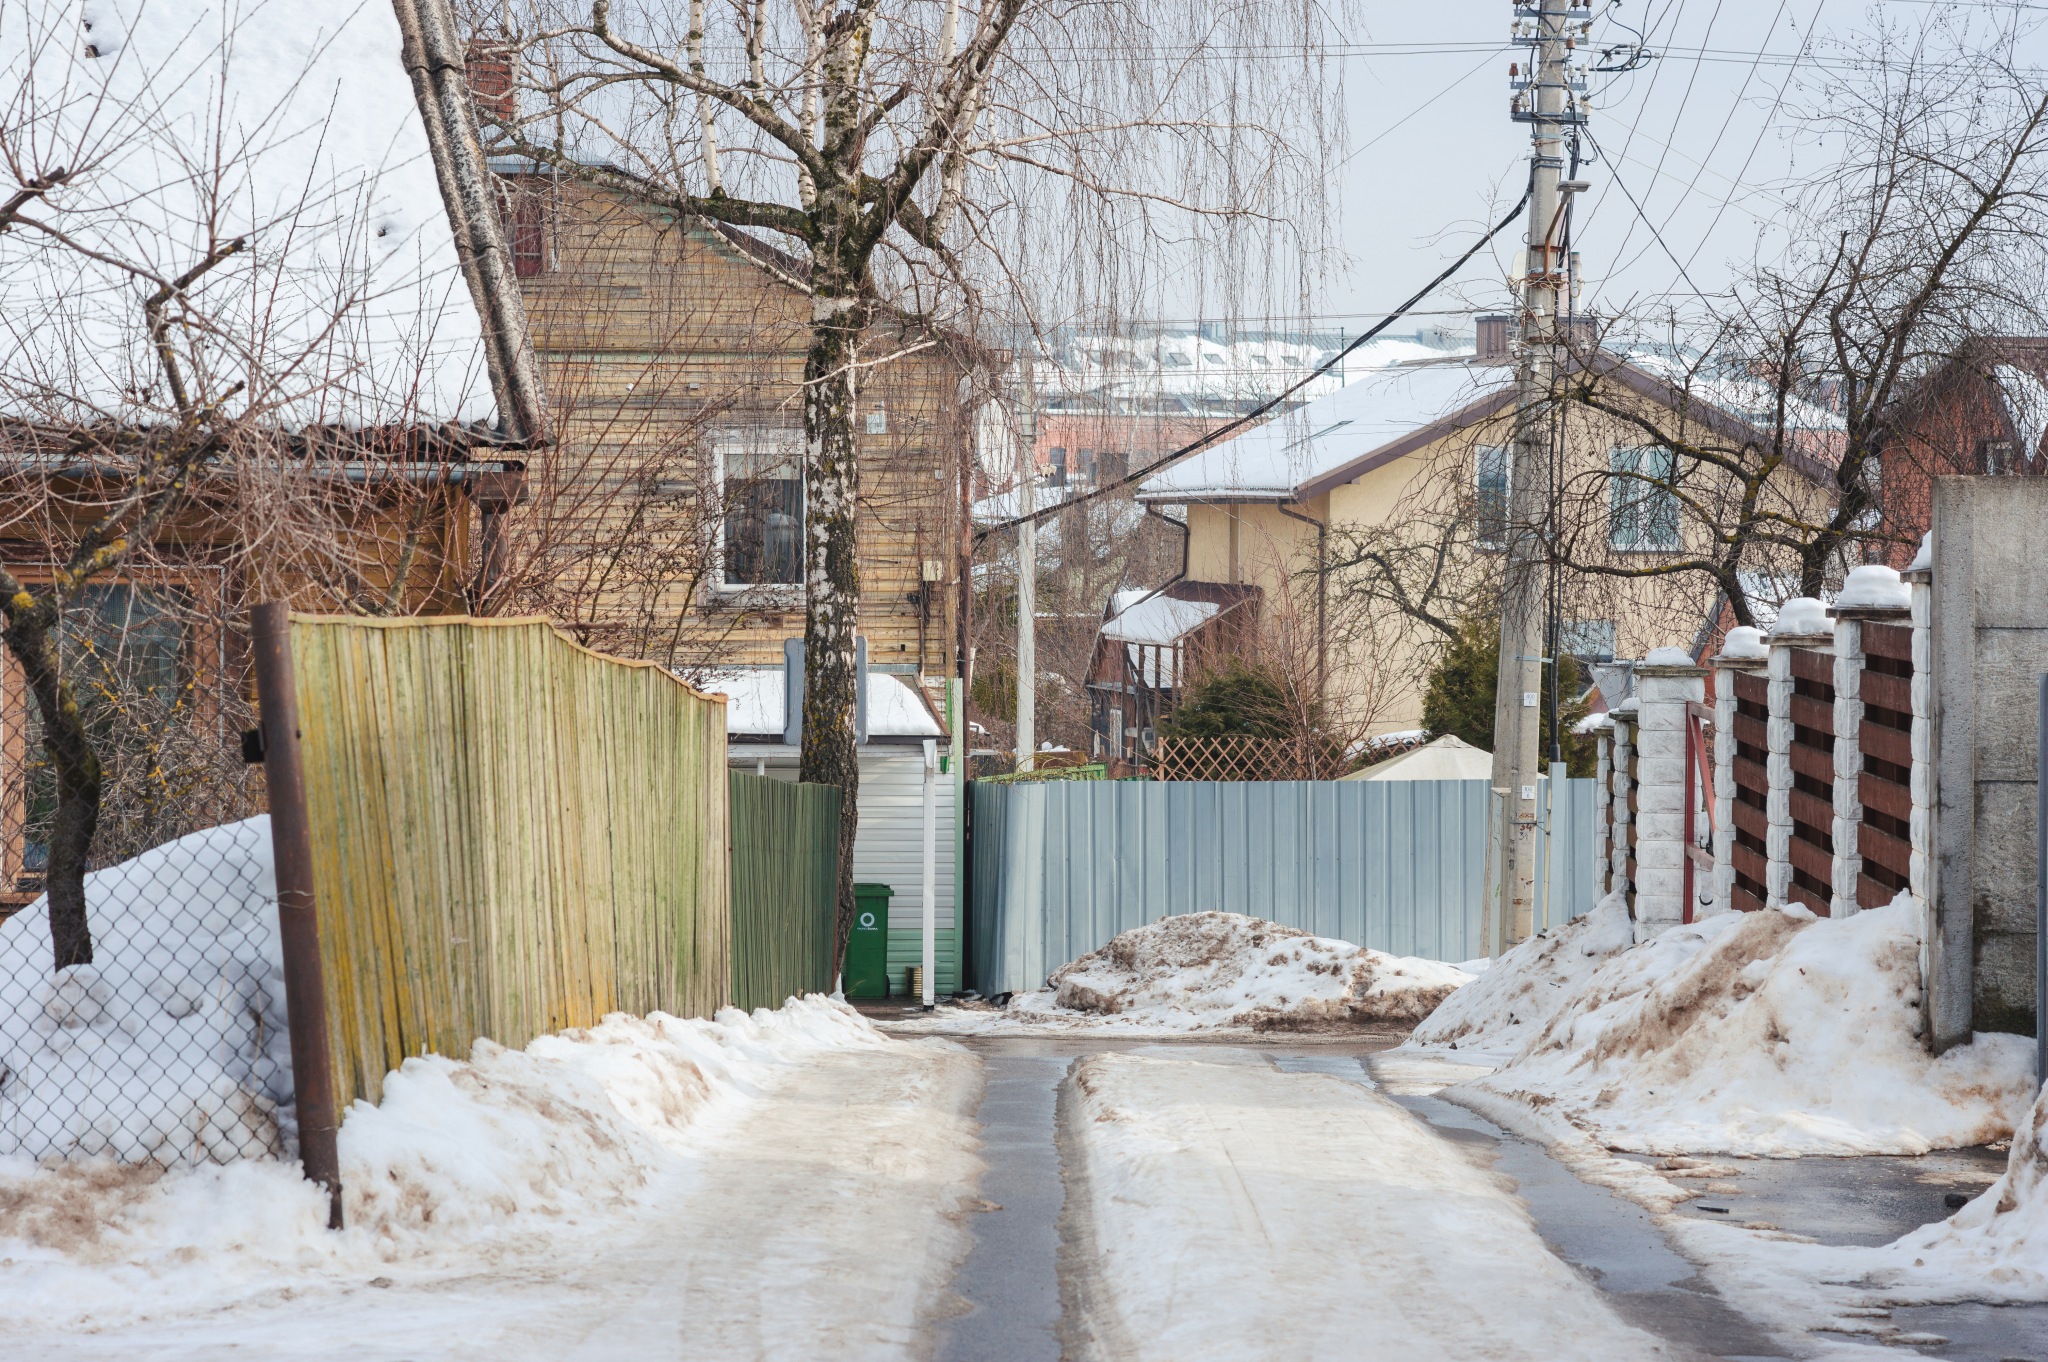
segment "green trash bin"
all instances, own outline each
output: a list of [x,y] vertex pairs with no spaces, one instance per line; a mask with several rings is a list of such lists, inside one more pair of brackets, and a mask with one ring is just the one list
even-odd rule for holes
[[849,998],[885,998],[890,994],[887,963],[887,939],[889,903],[894,891],[888,884],[855,883],[856,914],[848,940],[844,971],[844,993]]

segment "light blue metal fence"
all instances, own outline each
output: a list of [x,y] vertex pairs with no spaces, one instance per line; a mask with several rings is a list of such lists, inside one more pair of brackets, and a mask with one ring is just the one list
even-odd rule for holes
[[[1456,961],[1481,955],[1489,789],[1485,781],[1255,782],[1078,781],[1037,784],[972,784],[973,856],[969,935],[973,986],[987,993],[1038,988],[1052,969],[1134,927],[1170,914],[1215,910],[1244,913],[1390,952]],[[1556,809],[1560,835],[1539,848],[1540,863],[1551,867],[1547,919],[1560,923],[1591,908],[1594,879],[1594,781],[1570,780]]]

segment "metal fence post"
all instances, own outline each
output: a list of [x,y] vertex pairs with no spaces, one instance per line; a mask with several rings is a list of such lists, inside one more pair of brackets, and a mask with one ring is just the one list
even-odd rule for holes
[[329,1228],[342,1228],[343,1215],[337,1144],[337,1124],[305,790],[287,607],[274,601],[252,609],[253,662],[260,708],[266,788],[268,793],[301,1159],[305,1177],[329,1190]]

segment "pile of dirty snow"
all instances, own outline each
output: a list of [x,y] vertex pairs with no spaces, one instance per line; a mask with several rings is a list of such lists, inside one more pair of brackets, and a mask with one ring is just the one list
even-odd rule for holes
[[1888,1250],[1899,1259],[1912,1259],[1910,1275],[1902,1271],[1900,1277],[1924,1287],[1929,1278],[1949,1278],[1962,1298],[2048,1300],[2048,1092],[2042,1092],[2014,1132],[2007,1169],[1999,1180],[1946,1221],[1925,1227],[1902,1238]]
[[[2020,1036],[1982,1035],[1935,1058],[1920,1043],[1920,908],[1908,894],[1890,905],[1840,920],[1819,919],[1798,907],[1719,916],[1670,930],[1608,959],[1583,981],[1526,1046],[1494,1072],[1452,1092],[1504,1098],[1566,1122],[1611,1148],[1648,1153],[1718,1152],[1764,1156],[1902,1154],[1985,1143],[2010,1134],[2033,1098],[2031,1041]],[[1507,960],[1483,982],[1489,986],[1506,974]]]
[[1248,916],[1218,911],[1172,916],[1118,935],[1102,948],[1068,963],[1050,976],[1051,989],[1013,1001],[1010,1011],[1033,1021],[1098,1020],[1124,1026],[1180,1031],[1227,1027],[1292,1030],[1371,1021],[1420,1019],[1474,977],[1452,964],[1391,955]]
[[1502,1059],[1519,1051],[1552,1020],[1603,963],[1634,943],[1634,930],[1623,895],[1608,895],[1587,915],[1526,940],[1501,956],[1474,983],[1451,994],[1414,1032],[1410,1045],[1440,1046]]
[[[23,1157],[0,1160],[0,1336],[16,1324],[44,1327],[73,1317],[49,1302],[70,1298],[95,1330],[126,1318],[217,1309],[290,1281],[305,1287],[357,1286],[391,1266],[472,1274],[485,1264],[556,1251],[570,1232],[601,1235],[647,1208],[652,1191],[693,1168],[692,1150],[799,1068],[828,1052],[897,1046],[842,1003],[815,996],[750,1015],[728,1008],[711,1020],[613,1015],[597,1026],[539,1038],[520,1051],[479,1040],[468,1061],[432,1056],[409,1059],[386,1079],[381,1105],[353,1104],[338,1134],[347,1228],[329,1232],[325,1195],[287,1161],[253,1160],[164,1171],[88,1161],[39,1167]],[[130,1275],[119,1291],[77,1289],[109,1268]]]
[[172,1167],[284,1152],[295,1142],[292,1082],[268,820],[261,817],[192,834],[85,877],[85,892],[94,963],[54,971],[46,901],[39,900],[0,924],[0,1157],[92,1156]]

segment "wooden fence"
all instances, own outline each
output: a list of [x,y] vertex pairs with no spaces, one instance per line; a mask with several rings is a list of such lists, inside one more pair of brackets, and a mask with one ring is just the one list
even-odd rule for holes
[[789,782],[735,772],[730,779],[731,842],[732,998],[740,1008],[778,1007],[790,996],[832,992],[838,967],[832,953],[841,793],[833,786]]
[[1803,647],[1789,648],[1792,684],[1788,704],[1791,783],[1789,792],[1791,881],[1786,897],[1823,917],[1830,913],[1833,859],[1835,703],[1834,653]]
[[1863,667],[1860,681],[1863,722],[1858,733],[1862,762],[1858,784],[1862,807],[1857,849],[1861,861],[1856,900],[1862,908],[1882,907],[1909,886],[1911,856],[1912,679],[1912,627],[1872,621],[1862,624]]
[[1769,682],[1763,675],[1725,670],[1720,679],[1732,685],[1735,697],[1733,724],[1735,739],[1733,765],[1735,780],[1731,805],[1733,836],[1730,852],[1734,871],[1731,891],[1733,908],[1749,912],[1765,907],[1768,824],[1768,762]]
[[291,630],[334,1080],[341,1101],[380,1098],[382,1077],[408,1057],[430,1052],[463,1058],[480,1036],[515,1048],[553,1030],[593,1024],[612,1011],[709,1016],[732,992],[724,699],[699,693],[651,664],[624,662],[584,650],[540,620],[372,620],[293,616]]

